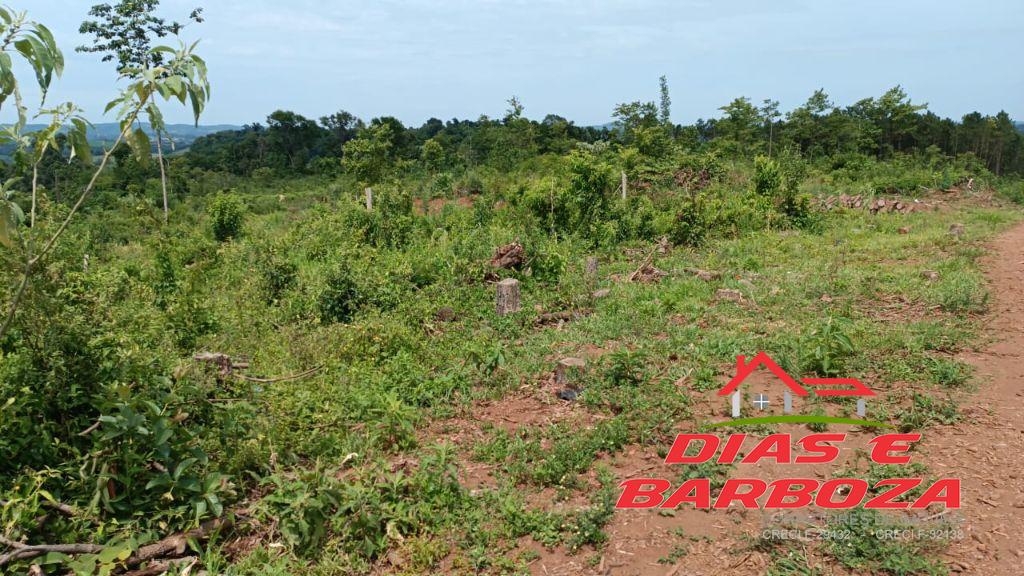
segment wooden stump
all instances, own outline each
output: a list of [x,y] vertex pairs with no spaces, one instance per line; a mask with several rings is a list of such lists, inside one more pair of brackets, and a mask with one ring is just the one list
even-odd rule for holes
[[584,359],[572,357],[562,359],[557,363],[555,373],[555,382],[557,386],[576,388],[572,383],[578,382],[586,364]]
[[598,274],[599,264],[597,257],[589,256],[591,257],[587,257],[585,264],[585,273],[586,277],[590,280],[595,280]]
[[368,187],[365,190],[365,204],[367,211],[372,211],[373,207],[373,193],[372,188]]
[[496,310],[498,315],[502,316],[519,311],[521,306],[520,289],[519,281],[512,278],[508,278],[500,281],[496,285]]

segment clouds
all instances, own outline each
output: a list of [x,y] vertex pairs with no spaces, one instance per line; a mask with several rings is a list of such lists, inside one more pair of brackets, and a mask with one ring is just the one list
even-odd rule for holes
[[[715,115],[717,107],[737,96],[780,98],[783,108],[801,103],[816,87],[824,86],[838,102],[847,103],[901,82],[915,99],[928,100],[939,114],[956,115],[977,108],[990,113],[1007,106],[1016,117],[1024,117],[1024,104],[1017,93],[1022,73],[1001,67],[997,55],[1017,54],[1024,45],[1014,27],[1024,14],[1024,5],[1014,0],[993,1],[981,6],[913,0],[896,3],[871,0],[855,3],[789,0],[766,2],[758,0],[364,0],[321,1],[218,0],[203,11],[207,22],[187,28],[185,37],[202,36],[201,52],[209,62],[215,94],[204,121],[241,123],[259,120],[276,108],[289,108],[314,117],[344,108],[365,117],[391,113],[412,124],[433,116],[444,118],[500,114],[509,95],[518,94],[532,117],[555,112],[584,123],[605,123],[615,102],[656,98],[658,75],[667,74],[673,91],[674,112],[677,122]],[[64,0],[34,0],[31,15],[51,25],[70,58],[69,70],[56,93],[84,102],[90,111],[101,109],[114,73],[91,55],[70,55],[71,47],[82,42],[75,31],[87,8],[69,10]],[[163,13],[182,20],[196,1],[163,0]],[[989,90],[972,90],[969,83],[939,81],[949,76],[978,78]],[[187,119],[185,111],[168,115],[177,120]]]

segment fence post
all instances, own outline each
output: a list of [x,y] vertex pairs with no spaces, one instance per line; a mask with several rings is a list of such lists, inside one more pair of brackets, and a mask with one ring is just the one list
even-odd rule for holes
[[365,204],[367,211],[372,211],[373,207],[373,193],[372,188],[368,187],[365,190]]
[[621,196],[624,201],[627,197],[627,193],[628,185],[627,176],[624,170],[621,173]]

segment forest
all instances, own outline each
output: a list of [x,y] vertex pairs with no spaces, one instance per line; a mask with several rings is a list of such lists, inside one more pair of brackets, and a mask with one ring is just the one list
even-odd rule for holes
[[[58,82],[65,58],[44,24],[11,9],[0,10],[0,108],[21,118],[4,127],[0,224],[3,324],[0,333],[0,572],[14,574],[484,574],[530,574],[553,553],[598,575],[604,568],[618,479],[629,472],[616,458],[662,446],[706,409],[699,399],[718,387],[738,354],[764,349],[795,373],[897,382],[872,416],[904,432],[950,427],[965,419],[954,400],[971,389],[972,368],[954,355],[977,342],[990,299],[977,262],[984,242],[1021,219],[1024,200],[1024,135],[1006,112],[943,119],[900,88],[838,104],[821,88],[792,110],[740,96],[693,125],[673,124],[669,78],[652,79],[652,99],[615,105],[607,126],[580,126],[557,114],[527,114],[527,104],[511,96],[503,118],[428,120],[416,128],[388,115],[363,120],[343,110],[315,119],[281,109],[243,128],[202,135],[181,151],[168,146],[161,110],[184,105],[199,123],[217,77],[200,56],[203,45],[170,41],[193,30],[154,16],[154,1],[95,7],[82,27],[96,38],[87,51],[111,61],[112,116],[121,129],[111,141],[88,142],[88,122],[102,119],[69,104],[23,102],[20,84]],[[853,574],[946,574],[940,539],[877,547],[867,533],[894,520],[861,509],[853,547],[826,542],[807,547],[738,539],[735,546],[765,559],[764,574],[817,576],[836,565]],[[655,560],[663,572],[710,536],[672,535]],[[568,396],[554,365],[565,356],[587,360]],[[512,278],[522,305],[496,310],[495,290]],[[728,477],[726,464],[676,468],[674,473]],[[850,411],[850,403],[822,403],[806,409]],[[868,479],[884,473],[874,467],[849,472]]]

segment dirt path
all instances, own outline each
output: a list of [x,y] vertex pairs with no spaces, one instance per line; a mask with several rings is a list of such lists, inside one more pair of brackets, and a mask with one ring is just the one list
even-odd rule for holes
[[978,393],[969,396],[961,408],[966,420],[964,424],[924,433],[923,460],[934,475],[962,478],[962,506],[964,539],[953,544],[948,554],[952,570],[956,572],[989,576],[1018,576],[1024,573],[1024,426],[1024,225],[1018,225],[994,240],[982,263],[990,284],[991,308],[986,328],[991,341],[983,350],[961,354],[962,359],[975,367],[975,381],[979,383]]

